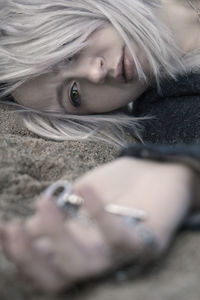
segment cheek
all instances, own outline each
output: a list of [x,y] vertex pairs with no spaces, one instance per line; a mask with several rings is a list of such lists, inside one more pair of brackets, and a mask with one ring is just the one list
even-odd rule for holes
[[138,97],[145,91],[146,87],[141,82],[130,85],[124,86],[120,88],[119,87],[107,86],[97,86],[94,88],[89,89],[86,91],[91,91],[85,95],[84,107],[87,111],[87,113],[102,113],[112,111],[120,108],[126,105],[137,98]]
[[131,94],[117,93],[118,92],[112,93],[107,93],[103,91],[101,94],[95,95],[93,97],[89,98],[88,97],[87,106],[88,111],[95,113],[100,113],[112,111],[124,106],[130,102],[132,101],[132,96]]

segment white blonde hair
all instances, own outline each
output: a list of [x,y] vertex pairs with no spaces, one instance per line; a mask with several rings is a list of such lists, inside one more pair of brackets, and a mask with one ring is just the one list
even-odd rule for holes
[[[5,96],[9,94],[25,82],[30,79],[50,71],[55,66],[73,56],[86,46],[88,37],[95,31],[106,24],[111,23],[121,36],[131,52],[136,66],[139,79],[148,81],[147,74],[145,74],[139,61],[130,45],[130,37],[143,50],[150,66],[153,77],[158,86],[161,78],[166,77],[176,78],[177,75],[197,65],[199,61],[200,53],[189,55],[184,62],[181,58],[181,53],[167,28],[155,16],[155,11],[160,8],[160,1],[156,0],[73,0],[1,0],[0,7],[0,82],[1,86],[0,96]],[[59,140],[72,139],[81,139],[98,136],[94,134],[104,127],[109,128],[109,134],[105,133],[112,139],[114,133],[116,137],[123,132],[123,127],[134,127],[136,122],[133,117],[120,114],[112,114],[85,116],[62,115],[40,112],[26,108],[19,108],[27,128],[43,136]]]

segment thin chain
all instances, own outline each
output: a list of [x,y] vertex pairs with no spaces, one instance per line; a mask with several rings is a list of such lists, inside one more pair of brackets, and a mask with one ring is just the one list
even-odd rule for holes
[[187,0],[188,3],[191,7],[197,14],[199,21],[200,23],[200,9],[195,7],[191,0]]

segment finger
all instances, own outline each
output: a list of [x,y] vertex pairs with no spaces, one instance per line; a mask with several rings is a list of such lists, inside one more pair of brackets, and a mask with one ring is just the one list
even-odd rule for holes
[[21,226],[16,224],[7,225],[7,228],[4,228],[3,239],[3,248],[9,259],[13,261],[17,266],[21,270],[27,275],[31,278],[40,286],[44,289],[50,291],[55,291],[63,287],[65,283],[62,277],[50,265],[45,261],[44,257],[39,255],[32,246],[32,245],[28,236]]
[[[105,252],[106,252],[108,247],[104,246],[101,233],[87,224],[78,219],[73,219],[63,223],[57,222],[57,218],[53,219],[55,210],[57,207],[55,209],[55,203],[46,202],[45,208],[42,215],[42,222],[45,222],[45,226],[42,224],[44,231],[42,232],[50,238],[53,246],[53,250],[56,255],[56,259],[54,262],[57,268],[64,274],[65,274],[72,279],[79,279],[86,275],[86,272],[89,273],[105,268],[108,264],[108,258],[104,256]],[[91,260],[96,255],[96,259]],[[57,230],[54,229],[58,226]]]
[[53,210],[55,215],[55,219],[58,215],[58,218],[65,220],[66,219],[66,215],[63,210],[59,208],[59,207],[56,203],[56,201],[54,197],[49,197],[41,196],[37,201],[37,211],[40,212],[45,212],[48,205],[49,209]]
[[[50,202],[46,202],[45,206],[45,210],[40,211],[40,214],[31,219],[26,223],[26,227],[30,233],[31,237],[35,239],[35,244],[38,250],[47,255],[52,252],[56,254],[56,265],[62,269],[63,263],[68,266],[77,264],[83,253],[83,248],[82,252],[78,243],[72,235],[57,212],[59,209]],[[77,257],[79,258],[77,262]],[[66,274],[66,268],[65,271]]]
[[46,235],[50,234],[51,236],[54,235],[59,236],[57,235],[63,234],[65,218],[65,216],[58,206],[52,201],[52,199],[41,198],[40,200],[40,204],[38,205],[38,209],[35,215],[27,220],[25,224],[27,230],[33,238],[36,237],[34,238],[41,236],[45,234]]
[[54,262],[56,266],[61,272],[64,276],[64,274],[73,281],[76,281],[84,278],[85,279],[92,275],[96,275],[107,269],[111,264],[110,256],[108,256],[108,247],[106,247],[100,237],[100,242],[98,239],[98,234],[96,235],[93,230],[83,230],[79,223],[79,227],[76,223],[76,226],[73,226],[73,231],[74,235],[69,238],[65,235],[62,239],[56,241],[54,250],[56,254],[56,259]]
[[[35,244],[38,250],[47,255],[51,252],[55,254],[55,258],[52,263],[62,274],[64,274],[73,279],[78,277],[80,271],[86,268],[85,261],[88,261],[87,252],[84,243],[81,243],[81,239],[77,237],[75,231],[71,232],[64,222],[62,214],[56,204],[51,201],[47,200],[43,200],[42,206],[40,203],[40,211],[32,218],[26,223],[26,227],[29,232],[34,239],[35,237]],[[77,229],[76,233],[78,233]],[[81,238],[83,239],[83,235]]]

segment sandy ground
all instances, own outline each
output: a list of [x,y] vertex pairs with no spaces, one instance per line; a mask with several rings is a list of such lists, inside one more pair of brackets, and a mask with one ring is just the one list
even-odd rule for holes
[[[19,119],[10,111],[3,107],[0,107],[0,216],[1,220],[13,219],[14,217],[23,218],[31,214],[35,197],[49,184],[55,180],[65,178],[71,181],[88,170],[98,165],[111,160],[117,155],[116,151],[110,146],[100,143],[59,142],[47,141],[27,132],[23,127]],[[177,237],[167,257],[147,274],[135,278],[124,282],[120,282],[113,278],[102,281],[89,284],[82,288],[60,295],[47,295],[37,290],[26,278],[19,276],[14,266],[6,260],[0,252],[0,300],[19,300],[23,299],[54,300],[68,299],[73,300],[115,300],[121,299],[126,300],[173,300],[200,300],[200,283],[199,285],[200,271],[199,265],[200,257],[200,235],[196,232],[184,232]]]

